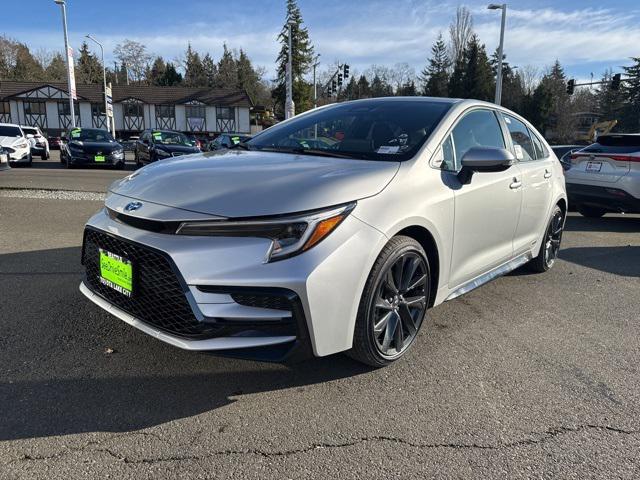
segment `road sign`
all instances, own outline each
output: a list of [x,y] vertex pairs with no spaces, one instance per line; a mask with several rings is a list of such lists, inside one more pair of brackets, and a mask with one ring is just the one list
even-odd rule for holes
[[70,94],[74,100],[77,100],[74,69],[73,48],[68,46],[67,52],[68,60],[67,58],[68,63],[70,82]]
[[113,117],[112,93],[112,91],[111,87],[107,86],[106,89],[106,105],[107,111],[106,113],[108,117]]

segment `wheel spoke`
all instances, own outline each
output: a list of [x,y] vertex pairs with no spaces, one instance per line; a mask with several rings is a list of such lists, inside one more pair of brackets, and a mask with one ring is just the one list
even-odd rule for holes
[[394,284],[396,287],[396,291],[400,291],[402,287],[402,282],[404,270],[406,259],[404,256],[399,259],[391,269],[393,272],[395,269],[395,274],[393,275],[394,279]]
[[386,310],[392,310],[393,306],[389,303],[389,301],[379,296],[377,301],[375,305],[375,308]]
[[411,257],[408,261],[409,265],[404,269],[402,279],[401,278],[400,291],[407,291],[411,281],[419,265],[420,261],[419,257]]
[[379,335],[387,327],[389,320],[394,314],[395,313],[391,311],[382,317],[374,326],[374,333],[378,334]]
[[392,270],[394,269],[390,268],[387,272],[385,276],[385,283],[388,289],[392,291],[393,293],[397,293],[398,291],[395,280]]
[[395,335],[395,331],[398,326],[398,318],[396,313],[392,311],[392,313],[389,317],[387,325],[385,331],[384,339],[382,345],[382,351],[386,353],[389,350],[391,342]]
[[402,323],[407,330],[410,337],[415,334],[417,330],[416,327],[415,322],[407,305],[402,303],[399,308],[399,312]]
[[410,285],[409,286],[405,291],[410,291],[414,289],[419,286],[423,285],[425,283],[426,279],[426,275],[423,275],[420,277]]
[[394,334],[394,343],[396,351],[398,352],[402,351],[404,343],[404,333],[402,323],[397,315],[398,320],[396,322],[396,326]]
[[423,294],[422,296],[417,296],[409,297],[405,298],[404,303],[408,306],[414,305],[420,303],[424,303],[426,302],[426,298]]

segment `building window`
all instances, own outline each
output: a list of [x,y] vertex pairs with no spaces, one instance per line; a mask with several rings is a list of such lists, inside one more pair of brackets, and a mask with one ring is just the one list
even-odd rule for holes
[[11,123],[11,118],[10,103],[7,101],[1,101],[0,104],[0,122],[3,123]]
[[123,110],[124,130],[133,131],[139,131],[144,130],[144,114],[142,102],[136,101],[129,101],[122,104]]
[[36,100],[32,101],[23,101],[23,106],[25,122],[27,124],[30,126],[37,126],[43,129],[47,128],[46,103],[43,101],[39,101]]
[[203,105],[186,105],[185,109],[187,125],[187,129],[190,131],[199,132],[206,130],[206,107]]
[[[58,101],[57,104],[58,111],[59,123],[61,129],[67,129],[71,127],[71,123],[70,104],[68,100],[66,101]],[[80,113],[79,104],[74,101],[75,126],[79,127],[81,126],[80,117]]]
[[235,115],[235,107],[216,107],[216,113],[217,131],[222,132],[233,132],[236,130]]
[[155,105],[156,123],[157,128],[166,129],[176,129],[175,110],[175,105]]
[[92,124],[93,128],[100,128],[107,129],[107,125],[105,111],[105,105],[102,103],[91,103],[92,119]]

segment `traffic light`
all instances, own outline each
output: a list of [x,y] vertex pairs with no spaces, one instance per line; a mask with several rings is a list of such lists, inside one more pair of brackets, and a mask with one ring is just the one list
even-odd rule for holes
[[574,93],[575,85],[575,81],[574,79],[570,79],[567,83],[567,90],[566,88],[567,94],[571,95]]
[[349,65],[345,64],[343,67],[344,78],[347,79],[349,76]]
[[337,76],[337,83],[339,87],[342,87],[343,83],[343,76],[340,72]]
[[611,87],[610,85],[611,90],[619,90],[621,81],[621,74],[619,73],[614,75],[611,82]]
[[331,86],[332,94],[337,92],[337,84],[336,80],[332,80]]

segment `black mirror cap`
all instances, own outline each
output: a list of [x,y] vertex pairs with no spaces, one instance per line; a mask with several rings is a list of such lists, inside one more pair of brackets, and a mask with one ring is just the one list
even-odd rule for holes
[[463,184],[469,184],[474,172],[499,172],[507,169],[516,163],[516,158],[511,152],[503,148],[487,147],[471,147],[464,155],[461,161],[462,167],[458,175],[458,179]]

